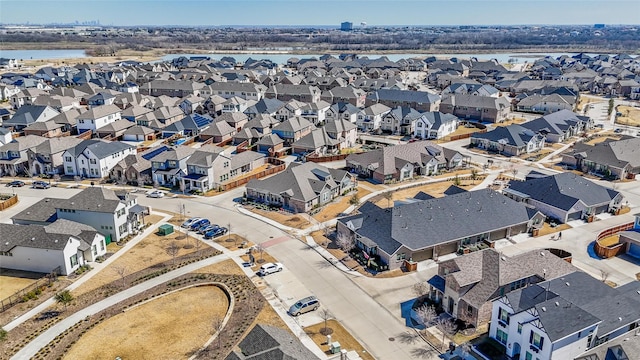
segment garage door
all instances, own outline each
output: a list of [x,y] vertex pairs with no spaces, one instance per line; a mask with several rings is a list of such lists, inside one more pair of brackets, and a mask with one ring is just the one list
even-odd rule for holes
[[597,207],[595,210],[595,214],[599,214],[606,213],[608,210],[609,205],[602,205],[604,206]]
[[433,248],[428,249],[417,252],[412,253],[412,260],[416,262],[424,261],[425,260],[432,259],[433,257]]
[[628,254],[637,258],[640,258],[640,245],[632,243],[631,242],[630,247],[628,253]]
[[458,243],[456,242],[455,242],[447,244],[441,245],[437,247],[437,252],[438,256],[442,256],[448,254],[450,254],[456,252],[458,248]]
[[582,212],[580,211],[578,212],[576,212],[568,214],[567,221],[580,220],[582,216]]

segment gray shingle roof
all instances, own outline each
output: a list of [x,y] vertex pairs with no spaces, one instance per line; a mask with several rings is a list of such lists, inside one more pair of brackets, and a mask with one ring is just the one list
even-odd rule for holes
[[97,119],[105,116],[123,112],[120,108],[115,105],[111,104],[112,105],[105,105],[99,106],[92,108],[85,112],[81,114],[76,118],[80,119]]
[[496,127],[492,130],[485,133],[475,133],[471,135],[472,138],[488,140],[492,142],[499,142],[506,145],[521,147],[525,146],[532,138],[538,136],[535,132],[517,124],[512,124],[512,125]]
[[380,89],[367,96],[367,99],[378,101],[414,102],[426,104],[432,104],[440,100],[440,96],[432,94],[427,92],[419,91],[402,90],[388,89]]
[[97,232],[96,230],[89,226],[68,220],[58,220],[48,226],[36,225],[28,225],[0,224],[0,251],[9,251],[17,246],[42,249],[61,250],[65,248],[68,242],[69,236],[73,236],[83,241],[86,248],[88,242],[92,242]]
[[571,209],[578,201],[582,201],[586,206],[591,207],[607,204],[620,193],[604,187],[590,181],[585,178],[572,173],[561,173],[544,177],[529,179],[525,181],[516,181],[510,183],[509,189],[528,195],[533,199],[560,209],[567,210]]
[[122,201],[120,199],[113,190],[100,187],[89,187],[68,199],[60,200],[56,201],[54,205],[57,209],[67,209],[96,212],[113,213]]
[[230,354],[226,359],[231,360],[240,359],[245,360],[318,360],[318,357],[309,350],[295,337],[285,330],[271,326],[262,324],[258,324],[248,333],[238,346],[241,350]]

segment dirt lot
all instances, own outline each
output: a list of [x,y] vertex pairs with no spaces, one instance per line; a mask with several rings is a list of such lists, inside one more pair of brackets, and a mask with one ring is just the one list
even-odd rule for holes
[[[377,206],[385,208],[393,205],[393,202],[399,200],[403,200],[414,197],[419,192],[424,192],[435,197],[444,197],[444,191],[453,185],[453,181],[442,181],[440,182],[432,183],[408,188],[395,191],[392,192],[392,199],[390,203],[381,195],[374,197],[376,198],[371,199]],[[477,181],[465,180],[461,180],[461,187],[469,190],[482,181],[478,179]]]
[[[334,200],[334,201],[324,206],[319,213],[313,215],[313,218],[320,222],[324,222],[331,219],[336,217],[345,211],[351,204],[349,203],[354,193],[355,192],[351,192]],[[372,192],[361,187],[358,187],[357,192],[358,197],[361,199]]]
[[495,124],[495,126],[500,127],[502,127],[515,124],[520,124],[526,121],[526,119],[522,118],[511,118]]
[[0,269],[0,299],[3,299],[12,295],[18,291],[30,285],[39,279],[45,276],[46,274],[22,271],[6,269]]
[[248,248],[253,246],[253,243],[246,240],[243,236],[236,234],[227,234],[217,238],[215,240],[216,243],[221,245],[230,250],[233,251],[240,249],[240,244],[241,246],[243,242],[247,242],[242,248]]
[[303,214],[298,214],[282,213],[275,211],[267,211],[255,208],[246,207],[253,212],[290,227],[299,229],[303,229],[310,226],[311,222],[305,218],[309,215]]
[[[355,350],[363,360],[374,360],[374,357],[366,351],[360,343],[336,320],[329,320],[327,323],[327,327],[332,330],[332,341],[336,341],[340,343],[341,349],[345,349],[349,351]],[[304,328],[304,330],[311,338],[327,355],[331,355],[329,351],[329,347],[326,343],[327,337],[320,332],[324,327],[324,321],[318,324]]]
[[187,358],[207,341],[213,333],[212,318],[224,318],[229,305],[224,292],[215,286],[201,286],[180,291],[151,301],[104,321],[88,332],[72,347],[65,357],[67,359],[113,359],[117,357],[124,359],[168,359]]
[[615,122],[618,124],[632,126],[640,127],[640,108],[633,107],[627,106],[618,106],[616,111],[623,115],[616,117]]
[[[115,270],[125,268],[125,275],[127,275],[165,261],[171,260],[172,256],[167,253],[167,247],[174,241],[180,247],[176,256],[180,256],[194,252],[197,250],[194,245],[196,241],[201,241],[190,235],[188,240],[183,238],[184,234],[177,231],[167,236],[159,236],[154,233],[142,240],[131,249],[116,260],[74,291],[76,296],[97,288],[120,278],[120,276]],[[208,245],[202,244],[201,249]]]

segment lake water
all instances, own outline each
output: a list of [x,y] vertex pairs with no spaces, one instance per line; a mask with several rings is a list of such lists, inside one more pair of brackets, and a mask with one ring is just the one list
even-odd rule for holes
[[[415,58],[424,58],[432,56],[445,59],[455,57],[459,59],[467,59],[474,57],[480,60],[485,60],[496,59],[501,63],[507,63],[511,58],[520,63],[525,61],[531,62],[538,58],[546,56],[551,56],[555,58],[564,55],[572,56],[576,53],[503,53],[481,54],[427,54],[423,53],[397,54],[383,54],[391,61],[396,61],[400,59]],[[0,50],[0,57],[13,59],[26,60],[33,59],[37,60],[44,59],[79,58],[87,57],[84,50],[76,49],[62,49],[58,50]],[[240,53],[193,54],[184,53],[186,54],[172,54],[162,57],[162,60],[170,60],[182,56],[190,57],[195,56],[208,56],[214,59],[219,59],[223,57],[232,57],[239,62],[243,62],[250,58],[255,59],[267,59],[279,64],[286,63],[290,57],[303,58],[315,57],[319,58],[322,54],[268,54],[252,53],[254,54]],[[383,55],[369,54],[361,56],[366,56],[372,59],[378,58]],[[592,56],[596,54],[588,54]]]
[[82,58],[87,57],[84,50],[80,49],[61,49],[59,50],[0,50],[0,57],[5,58],[23,60],[36,60],[47,59]]

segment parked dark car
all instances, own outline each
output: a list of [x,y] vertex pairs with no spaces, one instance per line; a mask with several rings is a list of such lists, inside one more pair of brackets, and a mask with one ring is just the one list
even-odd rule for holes
[[206,239],[210,239],[218,237],[223,235],[227,233],[228,231],[229,230],[225,227],[220,227],[213,229],[205,233],[204,238]]
[[22,187],[26,184],[22,181],[16,180],[14,181],[12,181],[5,186],[9,187]]
[[210,225],[200,227],[198,230],[198,233],[203,234],[203,235],[210,231],[214,229],[219,228],[219,225],[215,224],[208,224]]
[[197,222],[193,223],[190,227],[190,230],[195,231],[196,231],[201,228],[201,227],[210,225],[210,220],[206,219],[202,219]]
[[38,189],[46,189],[50,188],[50,184],[46,182],[42,181],[33,181],[32,186],[33,188]]

